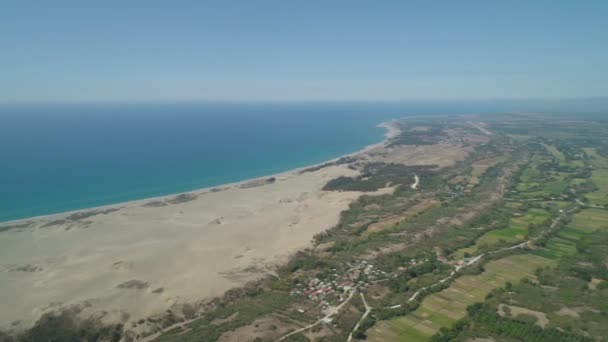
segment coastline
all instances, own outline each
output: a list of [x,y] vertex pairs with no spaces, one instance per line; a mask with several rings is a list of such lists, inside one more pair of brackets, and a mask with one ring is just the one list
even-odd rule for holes
[[109,209],[118,209],[125,206],[142,205],[151,201],[164,201],[183,194],[188,194],[201,195],[212,192],[216,189],[224,190],[230,188],[237,187],[252,182],[262,181],[269,178],[277,178],[291,174],[299,173],[308,169],[322,166],[326,164],[335,162],[343,158],[352,157],[369,151],[376,148],[384,146],[391,138],[399,134],[399,129],[393,125],[393,121],[379,123],[376,127],[380,127],[386,129],[383,140],[379,142],[371,144],[353,152],[345,154],[335,158],[323,161],[318,163],[292,169],[278,173],[270,174],[229,183],[220,184],[213,186],[200,188],[185,192],[172,193],[166,195],[150,197],[104,205],[66,211],[57,213],[34,216],[19,219],[4,221],[0,221],[0,234],[6,226],[21,225],[34,220],[52,220],[71,215],[76,214],[93,211],[101,211]]
[[[363,193],[351,191],[338,192],[321,190],[329,180],[342,176],[357,176],[359,172],[335,161],[351,156],[365,157],[368,151],[382,149],[390,138],[399,132],[391,123],[381,123],[387,130],[382,141],[359,150],[324,162],[275,174],[185,193],[151,198],[7,222],[0,224],[0,261],[0,287],[6,290],[0,293],[0,301],[13,308],[10,312],[0,312],[0,329],[26,330],[44,313],[77,307],[85,317],[103,313],[105,322],[121,321],[126,314],[130,323],[161,313],[174,306],[198,302],[223,295],[225,291],[272,274],[276,266],[282,264],[294,253],[310,246],[313,237],[337,224],[342,211]],[[379,190],[378,194],[393,191],[387,188]]]

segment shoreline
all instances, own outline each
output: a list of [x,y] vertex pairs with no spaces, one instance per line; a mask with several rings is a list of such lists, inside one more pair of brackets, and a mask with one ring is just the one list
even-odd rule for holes
[[180,195],[187,194],[201,195],[213,192],[214,189],[220,189],[220,191],[250,183],[262,181],[272,178],[277,178],[301,172],[311,168],[322,166],[329,163],[335,162],[343,158],[352,157],[366,152],[370,150],[384,145],[393,137],[399,134],[400,130],[393,124],[394,120],[386,122],[381,122],[375,126],[386,129],[383,139],[379,142],[368,145],[356,151],[314,164],[296,168],[285,171],[229,183],[224,183],[213,186],[194,189],[189,191],[170,194],[127,201],[66,211],[56,213],[33,216],[19,219],[4,221],[0,221],[0,229],[15,225],[22,225],[30,222],[27,221],[50,219],[49,220],[57,219],[71,215],[81,213],[111,209],[119,209],[126,206],[139,205],[143,205],[151,201],[161,201],[168,200]]
[[[228,290],[272,274],[275,267],[281,264],[297,251],[309,247],[314,236],[332,227],[338,222],[340,213],[363,193],[355,191],[324,191],[323,187],[330,180],[343,176],[352,177],[360,172],[335,161],[348,156],[366,157],[366,152],[381,149],[399,130],[389,123],[380,123],[387,130],[382,141],[325,162],[280,173],[185,193],[144,199],[14,221],[0,225],[0,232],[5,234],[0,249],[3,261],[0,265],[0,286],[7,289],[0,299],[15,309],[0,314],[0,327],[19,330],[30,328],[42,314],[72,307],[81,308],[83,317],[106,311],[104,321],[113,322],[121,319],[123,312],[129,313],[129,323],[152,317],[170,308],[221,296]],[[377,190],[378,195],[394,188]],[[18,319],[19,325],[10,325]]]

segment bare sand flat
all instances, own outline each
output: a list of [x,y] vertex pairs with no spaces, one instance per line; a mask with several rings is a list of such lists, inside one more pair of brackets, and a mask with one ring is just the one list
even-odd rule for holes
[[341,166],[329,166],[313,172],[284,174],[239,185],[220,191],[207,191],[157,200],[140,201],[124,204],[117,210],[78,212],[74,215],[58,215],[30,220],[29,227],[10,230],[0,233],[0,298],[3,308],[0,312],[0,326],[7,327],[17,319],[24,328],[32,324],[43,312],[68,305],[87,305],[90,312],[108,311],[108,319],[129,315],[128,321],[141,319],[165,310],[173,304],[222,295],[226,290],[262,276],[295,251],[310,246],[312,237],[337,223],[340,214],[359,193],[351,192],[327,192],[320,190],[329,180],[342,175],[356,175],[357,171]]

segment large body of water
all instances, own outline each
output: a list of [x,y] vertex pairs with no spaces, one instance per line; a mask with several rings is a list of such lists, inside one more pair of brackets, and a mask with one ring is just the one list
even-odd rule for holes
[[495,110],[490,104],[408,104],[353,103],[349,104],[100,104],[92,105],[0,106],[0,222],[187,191],[271,174],[325,161],[357,150],[382,140],[384,132],[377,124],[388,119],[411,115],[484,112]]

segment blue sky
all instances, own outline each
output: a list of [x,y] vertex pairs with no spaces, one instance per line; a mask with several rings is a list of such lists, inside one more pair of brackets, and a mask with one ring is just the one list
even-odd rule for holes
[[608,1],[404,1],[323,1],[253,0],[231,1],[5,1],[0,4],[0,102],[89,101],[159,101],[202,100],[236,101],[279,100],[399,100],[608,97]]

